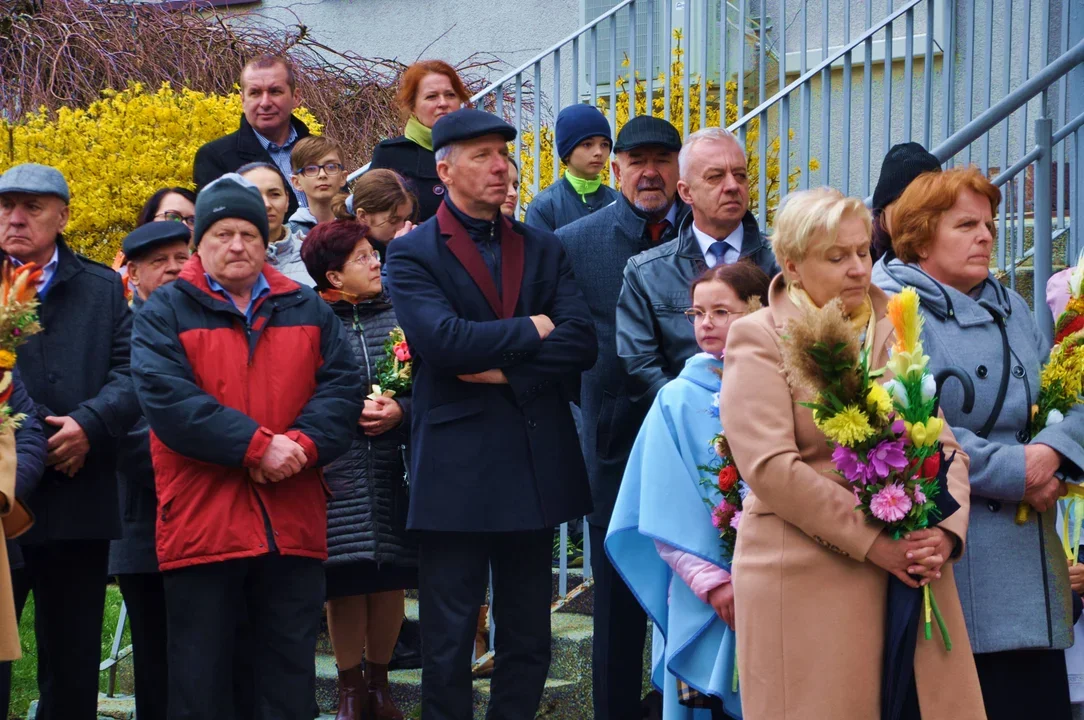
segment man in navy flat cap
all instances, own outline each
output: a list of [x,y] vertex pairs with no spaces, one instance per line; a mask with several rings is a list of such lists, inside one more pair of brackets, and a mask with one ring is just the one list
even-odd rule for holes
[[[168,698],[165,589],[156,554],[155,537],[157,498],[150,449],[150,427],[143,414],[118,445],[117,487],[121,496],[121,538],[111,541],[108,573],[117,578],[128,610],[132,635],[137,715],[150,720],[166,717]],[[189,256],[190,230],[183,222],[162,221],[143,224],[126,236],[122,245],[132,295],[130,305],[137,314],[155,290],[176,280]]]
[[393,302],[413,355],[412,486],[408,525],[419,537],[420,618],[423,641],[422,720],[459,720],[472,716],[471,658],[479,609],[492,567],[496,657],[488,717],[506,720],[533,720],[540,702],[550,660],[551,559],[554,526],[590,511],[586,472],[568,402],[578,396],[579,375],[593,365],[598,352],[594,324],[561,245],[554,235],[503,217],[499,211],[508,182],[508,143],[517,132],[496,116],[466,108],[441,118],[432,129],[439,177],[448,191],[435,216],[389,247],[387,264]]

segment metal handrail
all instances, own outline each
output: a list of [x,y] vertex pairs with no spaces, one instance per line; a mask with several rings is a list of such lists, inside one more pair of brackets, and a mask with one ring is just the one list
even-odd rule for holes
[[[832,56],[827,57],[801,75],[794,81],[755,108],[736,120],[727,129],[733,132],[764,113],[771,107],[785,98],[835,63],[846,56],[886,27],[920,4],[927,2],[927,0],[911,0],[907,4],[899,8],[854,40],[844,46]],[[932,28],[927,30],[932,33]]]
[[[1021,85],[978,116],[935,148],[931,152],[940,162],[944,162],[984,135],[1010,115],[1046,89],[1077,66],[1084,62],[1084,39],[1051,62]],[[1082,119],[1078,117],[1069,124],[1079,123]]]

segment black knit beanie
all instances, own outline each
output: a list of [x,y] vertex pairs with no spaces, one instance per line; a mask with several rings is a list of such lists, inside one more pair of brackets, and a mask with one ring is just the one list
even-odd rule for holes
[[886,155],[883,161],[879,178],[872,199],[872,208],[876,210],[883,209],[897,199],[902,194],[909,184],[921,174],[930,171],[940,171],[941,167],[937,159],[920,144],[915,142],[909,142],[894,145]]
[[269,242],[269,228],[266,207],[258,188],[243,177],[235,173],[228,173],[210,183],[199,192],[195,205],[195,225],[193,233],[194,242],[197,247],[206,231],[217,221],[227,218],[239,218],[250,222],[258,228],[266,247]]

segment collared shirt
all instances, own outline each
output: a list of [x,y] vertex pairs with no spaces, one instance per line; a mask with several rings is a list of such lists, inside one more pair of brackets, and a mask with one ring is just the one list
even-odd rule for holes
[[716,244],[717,239],[701,231],[693,221],[692,226],[693,232],[700,248],[705,257],[705,261],[709,268],[721,263],[726,264],[733,264],[740,258],[743,244],[744,230],[741,222],[737,227],[730,235],[720,240],[725,246],[725,250],[720,257],[718,253],[719,246],[711,247]]
[[[255,284],[252,290],[249,303],[247,307],[243,312],[246,318],[246,322],[251,324],[259,299],[270,294],[270,287],[262,272],[258,276]],[[204,273],[211,289],[222,294],[236,309],[240,310],[230,293],[208,273]]]
[[500,242],[500,228],[499,213],[494,221],[487,221],[469,216],[457,207],[452,201],[446,193],[444,202],[460,222],[476,245],[492,277],[498,293],[502,294],[502,279],[501,275],[502,259],[502,250]]
[[[276,144],[253,129],[254,134],[261,145],[268,153],[274,163],[288,180],[292,174],[291,151],[298,138],[297,130],[291,123],[289,136],[283,145]],[[307,200],[304,193],[295,189],[288,183],[290,189],[296,197],[300,207],[308,207]]]
[[[54,251],[50,260],[46,263],[42,269],[42,273],[36,285],[39,296],[44,296],[55,274],[58,267],[59,257],[58,247],[54,245]],[[18,267],[24,265],[24,262],[20,261],[14,257],[9,256],[13,264]]]

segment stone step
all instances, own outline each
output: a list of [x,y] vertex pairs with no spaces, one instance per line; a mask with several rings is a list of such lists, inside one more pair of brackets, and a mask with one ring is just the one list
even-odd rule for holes
[[[588,715],[591,701],[590,678],[578,681],[550,678],[546,683],[538,715],[557,720],[580,720]],[[393,700],[407,718],[420,717],[421,697],[421,670],[403,670],[390,673],[389,678]],[[338,699],[336,672],[333,659],[328,656],[317,656],[317,698],[322,712],[334,713]],[[490,679],[475,679],[473,683],[474,718],[480,720],[484,718],[489,699],[491,683]]]
[[[552,636],[550,677],[553,700],[563,699],[569,694],[565,691],[570,685],[578,687],[590,697],[592,630],[592,617],[569,613],[557,613],[551,617],[551,632]],[[322,711],[334,710],[338,697],[338,671],[332,655],[322,653],[316,657],[317,685],[317,698]],[[404,713],[409,708],[416,708],[420,702],[420,670],[400,670],[389,673],[393,696]],[[488,693],[488,680],[475,680],[475,698]],[[416,601],[407,600],[407,613],[409,617],[417,611]]]

